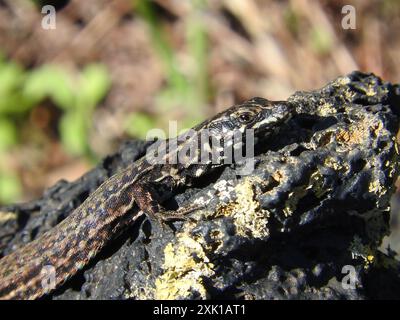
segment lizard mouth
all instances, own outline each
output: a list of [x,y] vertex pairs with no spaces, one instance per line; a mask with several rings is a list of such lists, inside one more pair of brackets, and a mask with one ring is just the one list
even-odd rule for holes
[[285,103],[274,103],[273,105],[266,109],[262,112],[263,114],[260,121],[258,121],[254,127],[255,130],[264,130],[271,129],[278,125],[279,125],[288,121],[294,113],[294,107]]

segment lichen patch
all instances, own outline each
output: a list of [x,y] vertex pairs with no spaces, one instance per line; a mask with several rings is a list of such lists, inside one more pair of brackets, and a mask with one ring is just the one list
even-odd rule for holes
[[7,222],[5,221],[11,220],[15,220],[17,218],[17,214],[13,212],[4,211],[0,211],[0,223]]
[[228,216],[233,218],[234,225],[235,225],[237,234],[244,237],[261,238],[266,238],[269,234],[269,230],[267,226],[269,215],[269,211],[261,209],[259,202],[255,198],[255,194],[253,182],[247,179],[235,186],[236,200],[220,206],[217,209],[214,215],[215,217],[222,216]]
[[155,280],[155,299],[165,299],[169,300],[174,299],[190,298],[190,296],[193,292],[197,292],[201,299],[207,299],[207,293],[203,281],[204,277],[210,277],[215,274],[213,270],[214,266],[208,259],[201,243],[192,238],[188,233],[185,232],[178,235],[176,244],[169,243],[164,250],[164,263],[163,265],[164,273]]
[[375,119],[367,117],[361,121],[355,124],[351,125],[347,128],[341,128],[337,131],[335,136],[337,142],[348,147],[354,147],[354,145],[360,145],[368,141],[371,136],[376,137],[381,135],[384,133],[380,132],[384,129],[384,127],[381,121],[376,121]]
[[322,106],[319,107],[318,111],[320,116],[328,116],[337,112],[336,109],[332,103],[325,102]]
[[374,180],[370,182],[368,190],[370,191],[368,192],[374,193],[379,196],[382,196],[386,194],[387,192],[387,188],[383,185],[377,180]]
[[361,144],[364,140],[365,130],[359,128],[355,128],[353,127],[347,130],[343,129],[339,129],[339,130],[336,135],[336,140],[340,143],[344,145],[352,146],[355,144]]

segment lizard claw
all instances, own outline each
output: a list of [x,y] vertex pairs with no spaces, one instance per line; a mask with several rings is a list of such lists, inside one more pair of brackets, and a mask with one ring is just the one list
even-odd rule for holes
[[155,213],[149,214],[148,215],[151,221],[155,221],[158,227],[162,229],[164,232],[167,222],[180,220],[181,221],[188,221],[195,222],[197,221],[193,218],[186,215],[194,211],[206,207],[203,205],[189,205],[187,206],[178,208],[176,211],[171,210],[163,211],[159,211]]
[[161,215],[162,219],[166,219],[167,221],[176,219],[177,220],[187,220],[185,221],[194,220],[187,216],[186,215],[192,212],[205,207],[204,205],[194,204],[195,205],[190,205],[183,207],[178,208],[176,211],[169,211],[161,212]]

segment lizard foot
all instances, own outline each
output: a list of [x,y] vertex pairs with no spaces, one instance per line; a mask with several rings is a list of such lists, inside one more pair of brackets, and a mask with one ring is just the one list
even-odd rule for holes
[[177,210],[161,210],[155,213],[148,215],[150,219],[150,220],[155,221],[159,229],[160,228],[163,232],[168,222],[177,220],[190,221],[195,222],[195,219],[189,217],[186,215],[194,211],[206,207],[203,205],[189,205],[187,206],[178,208]]
[[204,205],[189,205],[187,206],[178,208],[176,211],[171,211],[173,210],[168,211],[160,212],[158,216],[163,222],[174,220],[194,220],[187,216],[187,214],[188,214],[199,209],[204,208]]

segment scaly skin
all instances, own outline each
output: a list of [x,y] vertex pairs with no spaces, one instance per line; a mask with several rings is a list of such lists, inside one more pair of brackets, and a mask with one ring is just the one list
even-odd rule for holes
[[[200,163],[181,163],[173,164],[169,159],[199,136],[183,141],[177,141],[176,147],[168,150],[164,157],[165,163],[153,163],[144,157],[117,174],[108,179],[62,222],[27,245],[2,258],[0,262],[0,299],[35,299],[48,293],[46,287],[42,285],[43,277],[42,271],[44,266],[53,266],[55,271],[55,288],[57,288],[86,265],[111,240],[144,213],[153,219],[164,221],[173,218],[178,218],[183,214],[194,210],[191,208],[180,208],[177,213],[163,211],[161,203],[173,195],[178,187],[191,185],[199,177],[224,164],[222,160],[216,163],[211,161]],[[293,107],[285,102],[274,102],[259,98],[254,98],[240,105],[236,105],[193,128],[195,133],[199,134],[204,130],[209,130],[214,138],[225,139],[235,130],[254,129],[256,134],[264,136],[273,133],[281,123],[289,119],[294,113]]]

